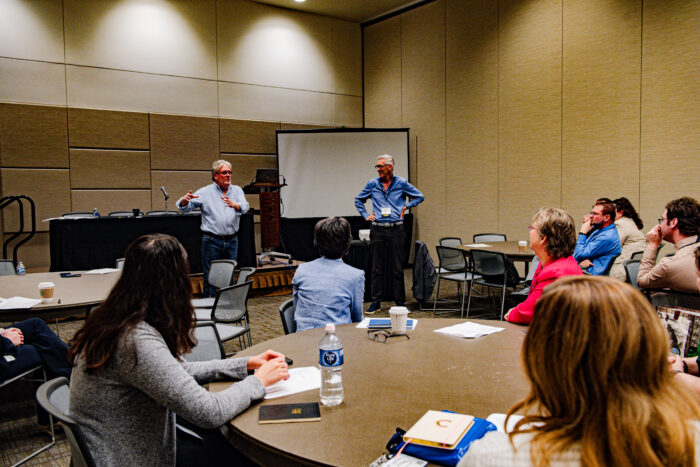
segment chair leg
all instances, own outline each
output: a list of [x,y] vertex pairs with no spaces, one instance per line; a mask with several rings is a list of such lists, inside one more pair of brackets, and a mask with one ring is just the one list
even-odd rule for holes
[[[460,316],[461,317],[463,317],[464,311],[464,306],[465,294],[467,285],[467,281],[465,280],[464,284],[464,288],[462,290],[461,297]],[[461,284],[459,282],[458,285],[458,291],[459,289]]]
[[472,290],[474,286],[473,281],[471,281],[468,295],[467,310],[467,320],[469,316],[470,305],[472,293]]
[[502,322],[503,320],[504,312],[504,308],[506,291],[506,287],[503,287],[502,289],[501,304],[501,309],[500,318]]
[[435,294],[433,310],[434,316],[437,316],[437,311],[436,306],[438,299],[440,288],[441,279],[438,275],[437,289]]

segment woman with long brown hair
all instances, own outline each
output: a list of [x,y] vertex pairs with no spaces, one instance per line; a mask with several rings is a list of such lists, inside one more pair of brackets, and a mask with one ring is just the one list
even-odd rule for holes
[[643,227],[643,223],[635,209],[629,200],[625,196],[614,200],[616,213],[615,224],[620,240],[622,251],[615,261],[610,273],[610,276],[623,281],[626,281],[626,273],[623,262],[629,260],[632,254],[644,250],[646,246],[646,240],[645,235],[641,230]]
[[[265,394],[265,387],[289,376],[283,354],[269,351],[254,357],[200,362],[185,362],[180,358],[194,347],[193,328],[195,321],[191,300],[187,255],[180,243],[174,238],[163,234],[141,236],[128,247],[121,277],[103,304],[93,311],[83,327],[76,333],[68,352],[69,360],[74,366],[70,386],[70,414],[82,428],[90,452],[98,465],[176,465],[187,465],[187,457],[193,457],[196,463],[211,465],[236,460],[239,456],[214,429],[224,424]],[[199,428],[200,440],[176,433],[175,414]],[[199,385],[220,378],[241,380],[224,391],[213,394]],[[256,372],[248,377],[248,371]]]
[[641,293],[628,285],[607,277],[571,276],[563,278],[546,288],[536,306],[535,316],[526,335],[521,354],[523,367],[531,387],[529,395],[509,409],[508,418],[519,412],[525,414],[508,434],[493,431],[472,445],[460,464],[465,466],[510,465],[661,466],[697,466],[696,454],[700,439],[697,422],[700,418],[699,402],[675,380],[667,362],[669,347],[668,337],[653,309]]

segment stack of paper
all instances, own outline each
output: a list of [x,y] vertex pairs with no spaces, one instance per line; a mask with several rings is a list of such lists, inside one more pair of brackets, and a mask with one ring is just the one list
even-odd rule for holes
[[463,338],[475,338],[504,330],[504,328],[489,326],[467,321],[459,324],[435,330],[434,332],[436,332]]
[[[391,318],[372,318],[366,317],[356,325],[356,328],[361,329],[366,329],[371,328],[375,329],[384,328],[388,329],[391,328]],[[407,319],[407,330],[413,330],[418,323],[418,319]]]
[[321,382],[321,377],[319,369],[315,367],[301,367],[297,368],[289,369],[289,378],[286,380],[281,380],[267,387],[265,399],[271,399],[309,390],[320,388]]
[[95,269],[84,272],[84,274],[89,275],[99,275],[116,272],[118,272],[121,270],[114,268],[103,268],[99,269]]
[[21,297],[12,297],[7,299],[0,298],[0,309],[28,309],[42,302],[40,299],[33,299]]

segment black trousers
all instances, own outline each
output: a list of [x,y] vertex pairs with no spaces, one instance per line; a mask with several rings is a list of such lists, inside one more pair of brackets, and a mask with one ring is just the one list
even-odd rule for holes
[[209,466],[237,466],[252,467],[257,466],[232,446],[221,433],[218,429],[204,429],[193,424],[178,416],[177,424],[197,433],[202,439],[195,438],[179,430],[177,431],[176,460],[177,467]]
[[[405,290],[403,274],[403,266],[404,262],[403,253],[405,241],[405,233],[403,224],[395,226],[384,227],[372,225],[370,231],[370,242],[372,254],[372,301],[377,302],[381,301],[382,296],[393,296],[395,301],[405,301]],[[385,268],[389,268],[392,290],[388,293],[382,293],[382,288]],[[389,257],[386,265],[385,263],[385,255]]]

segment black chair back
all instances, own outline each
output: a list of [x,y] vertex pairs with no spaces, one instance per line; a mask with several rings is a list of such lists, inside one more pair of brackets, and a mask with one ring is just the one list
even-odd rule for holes
[[296,324],[294,318],[294,312],[293,299],[289,299],[281,304],[279,308],[280,317],[282,322],[283,329],[285,334],[290,334],[296,332]]

